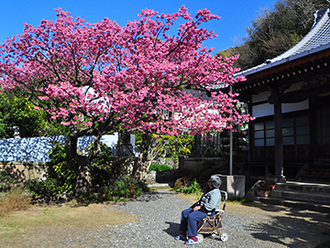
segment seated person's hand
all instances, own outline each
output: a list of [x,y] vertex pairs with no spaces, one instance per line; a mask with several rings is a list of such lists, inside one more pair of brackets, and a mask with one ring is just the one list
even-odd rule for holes
[[195,206],[194,209],[194,211],[201,209],[201,206]]

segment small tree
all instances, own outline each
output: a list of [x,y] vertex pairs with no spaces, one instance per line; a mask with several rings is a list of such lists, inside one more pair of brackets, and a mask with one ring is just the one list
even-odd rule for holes
[[156,156],[167,157],[171,158],[172,160],[177,161],[180,156],[186,156],[191,153],[191,150],[193,145],[194,137],[190,135],[185,134],[181,134],[177,136],[165,135],[159,135],[155,134],[151,137],[153,137],[155,145],[154,150],[156,154]]
[[34,109],[34,106],[27,98],[21,97],[12,96],[5,93],[0,95],[0,138],[12,138],[14,133],[13,127],[16,126],[19,128],[20,137],[30,137],[47,136],[64,135],[68,134],[68,128],[54,121],[49,120],[50,116],[47,111],[42,110],[38,110]]
[[[232,128],[228,123],[238,124],[250,119],[232,110],[235,94],[218,91],[210,93],[210,98],[184,91],[185,88],[208,90],[215,84],[227,86],[242,80],[244,78],[231,76],[239,70],[231,67],[238,57],[227,58],[215,57],[211,54],[212,49],[202,47],[202,42],[217,35],[199,26],[204,23],[219,18],[206,9],[198,11],[193,18],[183,5],[176,14],[160,14],[153,10],[145,9],[138,15],[140,19],[126,24],[124,28],[106,18],[96,23],[87,23],[79,17],[75,20],[67,13],[58,8],[56,22],[43,20],[37,29],[25,23],[24,33],[10,39],[0,46],[0,72],[2,76],[0,83],[2,90],[15,93],[14,89],[18,87],[25,89],[21,96],[28,97],[35,105],[48,111],[54,119],[58,119],[70,128],[71,152],[80,165],[76,189],[77,193],[86,191],[89,179],[90,162],[92,158],[100,154],[99,139],[104,134],[125,129],[131,132],[143,132],[140,157],[135,170],[137,175],[148,166],[147,150],[151,133],[176,135],[183,132],[188,132],[192,134]],[[94,150],[89,156],[77,154],[77,138],[85,135],[94,135]],[[168,31],[181,19],[176,35],[171,35]]]

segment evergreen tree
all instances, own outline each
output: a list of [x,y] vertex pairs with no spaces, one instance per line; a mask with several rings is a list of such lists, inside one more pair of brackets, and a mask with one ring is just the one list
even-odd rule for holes
[[278,0],[271,10],[263,9],[261,13],[256,19],[252,21],[252,26],[246,29],[248,33],[248,37],[243,37],[238,43],[236,47],[230,48],[225,52],[230,56],[236,54],[240,54],[240,58],[233,64],[243,70],[256,66],[285,52],[299,42],[309,31],[313,23],[313,12],[325,8],[329,6],[329,2],[325,0]]

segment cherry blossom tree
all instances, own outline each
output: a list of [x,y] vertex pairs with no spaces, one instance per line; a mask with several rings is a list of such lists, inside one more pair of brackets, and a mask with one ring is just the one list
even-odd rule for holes
[[[143,132],[146,138],[149,133],[154,133],[176,135],[183,132],[198,134],[223,130],[250,120],[250,116],[244,116],[233,110],[235,94],[211,90],[215,84],[220,89],[245,79],[232,75],[239,70],[232,67],[238,56],[228,58],[216,57],[211,54],[212,50],[202,46],[203,42],[217,35],[199,26],[205,22],[221,18],[205,10],[199,10],[193,17],[183,5],[176,14],[162,14],[150,9],[142,10],[137,21],[129,21],[123,27],[107,18],[96,23],[88,23],[80,18],[73,19],[68,12],[56,8],[57,21],[43,20],[37,28],[26,24],[23,33],[9,39],[0,46],[0,56],[1,90],[9,92],[18,87],[24,89],[24,96],[29,98],[37,108],[42,108],[48,111],[54,119],[60,120],[62,124],[70,127],[71,132],[70,136],[73,156],[80,164],[80,174],[77,181],[76,191],[83,190],[87,183],[91,157],[77,154],[77,139],[82,136],[95,135],[94,152],[91,156],[96,156],[100,150],[98,144],[100,137],[107,133],[125,129],[131,132]],[[138,171],[146,166],[146,155],[142,152],[139,162]],[[192,93],[185,89],[191,89],[209,92],[209,97]],[[176,22],[179,23],[177,30],[173,31]]]

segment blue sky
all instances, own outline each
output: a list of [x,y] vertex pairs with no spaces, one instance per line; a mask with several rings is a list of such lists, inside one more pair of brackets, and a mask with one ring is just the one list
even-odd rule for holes
[[208,47],[215,47],[214,52],[224,50],[235,45],[234,40],[237,38],[241,38],[247,35],[245,29],[251,25],[251,20],[255,20],[263,8],[271,9],[277,0],[255,0],[251,1],[245,0],[165,0],[161,1],[155,0],[88,0],[0,0],[0,43],[4,42],[7,38],[23,32],[24,22],[36,26],[40,23],[42,19],[51,20],[56,20],[56,12],[52,9],[60,7],[66,11],[70,11],[72,16],[75,18],[79,16],[89,22],[96,22],[107,17],[111,20],[114,20],[122,26],[126,24],[128,20],[132,21],[138,18],[137,15],[141,10],[146,8],[153,9],[162,13],[175,13],[182,5],[186,6],[191,14],[195,14],[197,10],[207,8],[214,14],[221,16],[221,20],[213,20],[203,26],[210,30],[214,30],[219,36],[203,44]]

